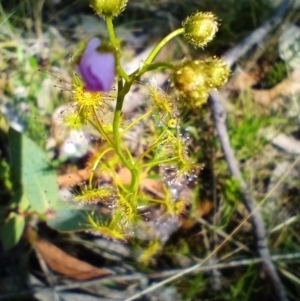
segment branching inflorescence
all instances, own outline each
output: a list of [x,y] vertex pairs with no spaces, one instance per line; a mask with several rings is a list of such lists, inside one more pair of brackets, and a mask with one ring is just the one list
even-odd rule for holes
[[[97,15],[101,16],[106,22],[108,33],[108,41],[93,38],[75,54],[75,59],[73,81],[73,97],[70,114],[65,116],[65,123],[71,128],[77,129],[86,124],[92,125],[99,133],[102,140],[100,148],[95,151],[88,163],[88,167],[91,171],[90,179],[73,197],[74,202],[84,205],[103,205],[110,213],[102,219],[96,214],[88,214],[87,219],[91,232],[112,239],[125,241],[135,234],[136,225],[142,221],[141,208],[149,208],[158,204],[165,208],[165,214],[179,216],[185,211],[186,201],[180,199],[180,194],[175,195],[167,192],[179,178],[180,185],[186,185],[190,179],[195,177],[197,169],[197,163],[190,156],[187,145],[187,139],[182,133],[180,120],[179,103],[191,108],[200,108],[207,100],[210,91],[225,84],[230,73],[229,68],[221,59],[215,57],[202,60],[188,60],[175,64],[160,62],[152,63],[159,52],[170,40],[179,35],[183,35],[184,39],[195,47],[203,47],[214,38],[219,26],[217,18],[210,12],[198,12],[190,16],[182,23],[182,27],[176,30],[164,38],[153,50],[140,68],[131,74],[127,74],[122,67],[120,60],[121,56],[120,45],[115,35],[113,21],[125,8],[128,0],[91,0],[91,6]],[[133,83],[148,71],[156,69],[169,68],[172,72],[172,86],[177,91],[178,97],[171,96],[152,82],[148,85],[150,109],[142,116],[125,126],[122,117],[122,109],[124,98],[129,91]],[[123,134],[149,115],[153,116],[158,125],[155,138],[142,155],[137,157],[132,154],[123,139]],[[159,199],[145,195],[140,188],[140,183],[143,175],[158,166],[162,167],[165,178],[165,198]],[[109,123],[104,123],[99,113],[107,108],[108,102],[114,99],[108,95],[116,79],[117,85],[117,94],[113,118]],[[145,262],[155,253],[160,250],[159,240],[149,244],[148,251],[141,256],[140,261]],[[130,175],[129,183],[123,183],[118,176],[118,168],[126,168]],[[111,183],[100,184],[98,177],[102,170],[110,171]]]

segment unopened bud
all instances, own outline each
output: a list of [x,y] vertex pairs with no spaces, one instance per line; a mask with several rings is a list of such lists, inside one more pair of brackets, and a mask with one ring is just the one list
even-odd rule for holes
[[107,17],[117,17],[125,8],[128,2],[128,0],[91,0],[91,6],[98,15],[104,18]]
[[183,37],[187,40],[187,42],[198,48],[203,47],[213,39],[215,35],[218,30],[218,22],[216,16],[210,12],[198,12],[190,16],[185,19],[182,24],[184,31]]
[[228,66],[225,61],[216,57],[213,57],[199,62],[199,64],[198,68],[203,70],[203,73],[206,74],[206,84],[211,88],[218,88],[226,84],[227,81],[230,74],[230,70]]

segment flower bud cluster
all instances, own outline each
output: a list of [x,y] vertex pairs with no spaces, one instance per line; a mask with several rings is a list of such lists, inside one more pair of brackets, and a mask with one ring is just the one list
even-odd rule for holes
[[182,98],[187,106],[193,108],[200,107],[206,102],[209,95],[211,89],[218,88],[222,86],[227,82],[230,72],[230,70],[225,62],[221,59],[214,57],[203,60],[192,60],[186,61],[179,65],[175,70],[173,74],[173,83]]

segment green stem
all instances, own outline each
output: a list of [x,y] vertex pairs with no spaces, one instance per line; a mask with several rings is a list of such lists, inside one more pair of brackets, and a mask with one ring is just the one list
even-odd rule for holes
[[161,40],[151,52],[141,68],[132,73],[130,76],[131,79],[135,80],[141,76],[146,72],[150,70],[154,70],[162,68],[165,68],[174,69],[174,65],[170,63],[164,62],[152,63],[152,62],[157,55],[164,46],[171,40],[184,32],[184,28],[179,28],[171,33]]
[[[120,126],[121,116],[124,99],[125,96],[129,91],[134,80],[148,70],[149,70],[161,67],[173,68],[173,65],[167,63],[151,64],[154,59],[159,52],[170,40],[179,35],[183,33],[183,28],[178,29],[174,31],[163,39],[152,51],[146,60],[144,66],[139,70],[128,76],[122,67],[120,62],[119,47],[115,34],[112,19],[111,17],[106,17],[106,23],[111,44],[115,48],[117,53],[116,58],[116,66],[117,72],[119,76],[118,85],[118,93],[117,100],[113,122],[113,129],[114,141],[109,141],[112,146],[116,152],[123,164],[130,170],[132,178],[131,183],[129,189],[133,194],[133,198],[137,194],[139,186],[139,171],[133,160],[129,157],[125,155],[121,147]],[[101,124],[97,126],[102,130]],[[124,84],[122,79],[126,80]]]
[[152,109],[150,110],[136,119],[130,124],[122,131],[122,138],[127,131],[128,131],[135,125],[144,118],[145,118],[152,113]]
[[169,69],[174,69],[175,67],[176,66],[172,63],[166,62],[155,62],[157,63],[152,63],[148,65],[144,65],[142,68],[135,71],[131,74],[130,75],[129,74],[130,78],[135,78],[139,77],[145,73],[146,72],[153,70],[160,71],[158,70]]
[[178,29],[172,32],[161,40],[157,45],[152,51],[149,55],[144,64],[147,65],[151,64],[154,59],[163,47],[171,40],[177,36],[183,33],[184,31],[183,27]]
[[117,102],[115,110],[114,118],[113,123],[113,131],[115,146],[115,150],[124,165],[128,168],[130,172],[132,177],[131,184],[129,188],[132,193],[136,194],[138,190],[139,182],[139,174],[137,169],[133,161],[128,161],[123,152],[121,148],[120,126],[120,122],[123,104],[125,95],[127,94],[132,84],[127,82],[122,89],[118,91]]
[[[96,125],[93,121],[89,121],[100,133],[110,145],[114,150],[119,157],[122,162],[130,171],[132,175],[132,179],[134,180],[134,184],[132,180],[132,182],[130,187],[134,187],[134,188],[138,187],[138,175],[137,171],[132,162],[128,161],[121,149],[120,143],[119,128],[120,119],[122,106],[124,97],[120,99],[122,101],[117,101],[117,105],[114,118],[113,125],[113,129],[114,141],[108,136],[104,130],[102,125],[98,118],[96,118]],[[97,116],[96,114],[96,110],[94,108],[94,115]],[[120,95],[124,95],[119,93],[118,100]]]
[[98,114],[97,113],[94,107],[93,110],[94,116],[96,116],[96,124],[91,120],[89,120],[90,124],[97,130],[99,131],[99,132],[110,145],[114,150],[115,148],[115,143],[113,141],[107,134],[104,130],[101,123],[98,118],[96,114]]
[[151,163],[151,161],[142,165],[141,164],[141,168],[156,166],[160,164],[163,164],[173,162],[178,158],[176,157],[172,157],[174,158],[162,159],[164,160],[152,161]]
[[[112,17],[106,17],[106,23],[111,44],[115,48],[117,53],[116,58],[116,64],[117,72],[119,76],[118,85],[118,94],[113,123],[114,147],[117,154],[124,165],[130,170],[132,178],[130,188],[129,186],[130,191],[136,194],[138,190],[139,182],[139,173],[132,160],[129,161],[124,154],[121,148],[121,139],[119,130],[120,126],[121,114],[125,95],[128,93],[132,84],[134,79],[128,76],[122,67],[120,62],[119,47],[115,34],[114,30],[114,26],[112,21]],[[124,86],[122,78],[126,81]]]
[[159,144],[164,145],[162,144],[168,140],[168,138],[164,139],[166,140],[160,141],[160,139],[165,135],[166,131],[167,130],[163,131],[157,139],[153,142],[151,146],[149,146],[145,152],[139,156],[138,160],[141,161],[143,157],[144,158],[147,155]]
[[92,182],[95,172],[95,171],[97,168],[100,162],[100,161],[104,156],[104,155],[113,150],[113,148],[108,148],[100,154],[93,166],[89,180],[89,187],[92,188]]
[[112,17],[106,17],[106,24],[109,36],[110,41],[112,45],[116,50],[116,67],[118,75],[122,77],[126,82],[130,82],[130,78],[122,67],[121,65],[120,58],[120,54],[119,47],[114,30],[114,26],[112,21]]
[[168,62],[155,62],[157,63],[152,63],[147,66],[147,71],[155,70],[157,71],[165,69],[173,69],[175,68],[175,64]]

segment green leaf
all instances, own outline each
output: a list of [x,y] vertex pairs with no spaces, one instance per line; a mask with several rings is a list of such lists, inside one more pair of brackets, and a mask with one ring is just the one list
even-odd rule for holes
[[75,209],[62,209],[55,214],[54,218],[52,218],[48,220],[47,221],[48,226],[59,231],[82,231],[87,230],[91,228],[87,221],[87,215],[92,214],[92,212],[91,211]]
[[40,213],[45,213],[50,209],[54,210],[63,208],[63,202],[59,201],[58,190],[58,186],[55,172],[51,167],[47,159],[46,155],[34,142],[24,135],[10,128],[9,133],[9,145],[12,164],[11,163],[13,177],[17,183],[21,184],[19,188],[21,191],[19,199],[19,206],[20,202],[29,204],[28,212],[29,211]]
[[19,241],[24,230],[25,224],[25,217],[21,215],[17,215],[16,213],[12,212],[9,217],[9,219],[4,225],[2,229],[1,234],[3,245],[6,250],[11,248],[16,245]]

